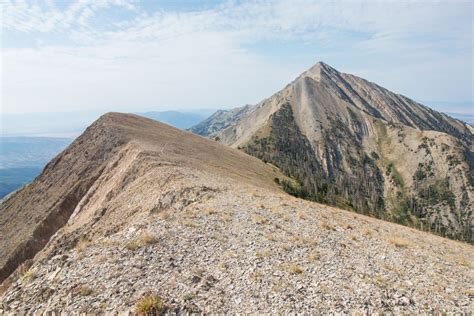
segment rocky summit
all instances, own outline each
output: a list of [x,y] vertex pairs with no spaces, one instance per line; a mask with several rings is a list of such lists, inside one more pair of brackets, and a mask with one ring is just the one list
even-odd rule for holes
[[[38,314],[47,312],[112,314],[121,313],[153,314],[166,313],[323,313],[327,312],[400,313],[470,313],[473,309],[473,277],[474,247],[470,245],[364,215],[293,197],[285,192],[282,184],[296,185],[296,181],[286,176],[276,167],[238,150],[136,115],[108,113],[94,123],[70,146],[50,162],[34,182],[10,196],[0,204],[0,269],[1,275],[0,314]],[[392,136],[393,130],[387,129],[387,134]]]
[[190,129],[195,133],[217,140],[279,167],[283,173],[299,182],[297,186],[285,186],[287,191],[298,196],[438,234],[447,237],[474,243],[474,175],[473,128],[467,124],[435,111],[404,96],[389,91],[373,83],[353,75],[342,73],[320,61],[281,90],[258,104],[229,111],[218,112],[205,121]]

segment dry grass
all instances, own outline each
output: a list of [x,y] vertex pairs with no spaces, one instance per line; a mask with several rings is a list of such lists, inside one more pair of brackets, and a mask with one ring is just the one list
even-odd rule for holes
[[136,240],[132,240],[128,242],[125,246],[126,249],[133,251],[140,248],[141,246],[141,244]]
[[227,223],[228,223],[232,220],[232,216],[228,214],[225,213],[220,216],[223,221]]
[[328,294],[332,292],[332,288],[324,284],[320,284],[319,287],[319,291],[324,294]]
[[365,227],[367,228],[365,228],[362,230],[362,234],[365,236],[372,236],[374,232],[369,228]]
[[163,301],[159,296],[155,295],[149,295],[141,298],[135,305],[135,312],[140,315],[158,315],[165,311],[165,305]]
[[195,219],[199,217],[199,211],[197,211],[193,209],[187,208],[183,215],[184,218],[193,219]]
[[374,281],[375,285],[381,288],[387,288],[389,285],[389,278],[385,276],[379,274],[375,276]]
[[104,255],[97,255],[99,256],[95,256],[93,259],[93,262],[99,264],[106,262],[106,258],[107,259]]
[[455,262],[461,265],[461,266],[470,267],[472,264],[473,263],[469,261],[462,255],[456,255],[458,256],[453,256]]
[[393,245],[399,248],[407,248],[412,244],[407,240],[402,238],[396,237],[389,239],[388,242]]
[[100,241],[100,245],[101,245],[105,247],[111,248],[115,248],[121,245],[122,243],[116,240],[105,238]]
[[259,260],[260,259],[266,258],[270,256],[270,251],[266,250],[262,250],[264,251],[260,251],[256,252],[256,256]]
[[269,208],[270,211],[276,215],[280,217],[284,216],[286,213],[282,211],[282,210],[277,207],[273,207]]
[[226,242],[227,240],[227,239],[224,235],[218,234],[214,234],[210,235],[210,238],[216,240],[220,242]]
[[90,286],[86,285],[81,285],[78,289],[78,294],[82,296],[88,296],[92,294],[93,292],[92,288]]
[[284,264],[281,264],[280,267],[283,270],[287,271],[292,274],[297,275],[297,274],[301,274],[304,272],[302,268],[296,263],[288,263]]
[[261,279],[264,275],[264,273],[260,271],[255,271],[251,273],[250,276],[251,278],[256,280]]
[[76,249],[77,253],[81,254],[91,245],[91,241],[90,241],[86,239],[80,239],[76,245]]
[[396,266],[393,266],[386,263],[382,263],[382,266],[385,270],[390,271],[396,274],[399,278],[403,278],[404,277],[406,273],[405,273],[404,269],[400,269]]
[[212,215],[216,213],[216,210],[211,208],[207,208],[203,210],[204,214],[208,215]]
[[286,289],[288,289],[288,283],[287,283],[283,281],[277,281],[272,287],[272,291],[278,293],[284,291]]
[[331,225],[325,222],[324,222],[320,224],[320,227],[326,230],[336,231],[335,230],[335,228]]
[[301,274],[303,273],[303,269],[297,264],[293,263],[288,265],[287,270],[292,274]]
[[158,241],[156,237],[150,233],[148,232],[144,232],[141,234],[136,238],[128,242],[125,246],[128,250],[132,250],[132,251],[142,247],[154,244]]
[[227,273],[228,272],[229,272],[230,265],[227,263],[224,262],[220,264],[219,263],[218,268],[222,271]]
[[36,268],[31,268],[23,274],[20,280],[21,283],[25,284],[30,282],[36,278],[38,273],[38,269]]
[[291,249],[291,245],[289,244],[285,244],[281,245],[281,248],[286,251],[289,251]]
[[474,289],[466,289],[463,291],[464,295],[465,295],[469,297],[474,297]]
[[304,220],[308,219],[308,218],[307,214],[303,211],[302,212],[301,210],[297,212],[297,217],[302,220]]
[[185,294],[183,297],[183,301],[185,302],[188,302],[194,299],[197,296],[193,293],[187,293],[189,294]]
[[159,218],[162,220],[168,220],[171,216],[171,215],[169,211],[164,211],[159,213]]
[[226,254],[227,257],[232,258],[239,258],[239,254],[234,251],[227,251]]
[[108,308],[108,304],[104,302],[102,302],[99,306],[99,308],[103,310]]
[[189,219],[182,221],[181,224],[187,227],[192,228],[197,228],[198,226],[199,225],[195,222]]
[[203,268],[196,268],[192,269],[192,271],[193,275],[201,277],[205,274],[206,270]]
[[157,238],[155,236],[148,232],[144,232],[140,237],[141,242],[145,245],[149,245],[154,244],[157,242]]
[[299,239],[299,244],[305,246],[305,245],[308,246],[313,247],[318,245],[319,241],[316,237],[311,238],[309,237],[303,237]]
[[322,256],[317,252],[313,252],[309,254],[308,259],[309,262],[314,262],[320,258]]
[[265,237],[267,240],[275,242],[276,240],[277,242],[277,239],[275,235],[271,234],[266,234]]
[[252,221],[257,224],[261,225],[266,224],[268,223],[268,219],[263,216],[257,214],[253,214],[255,215],[252,215]]
[[353,226],[349,224],[344,224],[342,227],[345,229],[353,229]]

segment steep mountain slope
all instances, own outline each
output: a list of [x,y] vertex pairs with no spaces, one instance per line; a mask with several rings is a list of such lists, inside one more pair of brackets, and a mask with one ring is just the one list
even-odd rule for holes
[[[303,195],[316,200],[435,232],[453,238],[472,241],[474,223],[472,127],[365,80],[352,75],[340,73],[324,63],[318,63],[280,91],[264,101],[247,109],[246,114],[226,121],[236,121],[232,125],[225,127],[219,132],[213,131],[212,137],[280,167],[285,173],[298,180],[306,191]],[[218,126],[217,117],[206,124]],[[200,130],[206,130],[204,125]]]
[[381,312],[469,312],[472,308],[472,266],[474,251],[472,246],[346,211],[291,197],[283,192],[274,180],[289,181],[275,168],[237,150],[138,116],[113,113],[102,117],[68,148],[50,163],[39,178],[0,205],[1,260],[3,277],[19,265],[18,269],[4,281],[0,301],[1,311],[6,313],[23,312],[111,313],[133,311],[144,298],[163,299],[167,312],[274,313],[338,311]]
[[[253,182],[263,185],[277,186],[273,182],[273,174],[270,167],[264,166],[257,160],[237,151],[187,133],[184,138],[177,143],[177,138],[183,136],[176,129],[138,116],[111,114],[103,117],[92,125],[69,147],[48,164],[41,175],[32,183],[16,193],[0,205],[0,223],[2,239],[0,239],[0,281],[4,280],[22,262],[33,257],[48,241],[53,234],[66,223],[74,211],[85,207],[97,190],[108,190],[98,203],[109,200],[119,188],[107,187],[105,183],[113,173],[115,182],[120,180],[123,187],[137,176],[132,166],[139,160],[155,159],[157,165],[161,164],[159,156],[166,152],[166,164],[198,165],[200,169],[209,169],[236,178],[244,178],[248,182]],[[212,155],[215,159],[209,160],[208,155]],[[201,150],[203,143],[207,151]],[[235,170],[240,170],[238,175]]]
[[211,138],[217,133],[222,130],[230,126],[246,114],[251,107],[247,104],[246,106],[237,108],[230,110],[218,110],[212,115],[208,118],[196,125],[188,129],[193,133]]

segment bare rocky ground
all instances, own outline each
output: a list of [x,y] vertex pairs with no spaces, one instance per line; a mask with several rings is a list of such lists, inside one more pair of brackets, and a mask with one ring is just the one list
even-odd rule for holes
[[[37,180],[0,204],[0,251],[12,260],[0,260],[3,267],[14,267],[16,271],[3,280],[0,290],[0,314],[38,314],[55,311],[70,314],[99,314],[136,313],[136,303],[150,294],[162,297],[168,314],[179,313],[303,313],[312,314],[336,312],[389,313],[472,313],[474,306],[474,246],[349,212],[294,198],[284,193],[273,180],[285,178],[276,168],[228,147],[137,116],[112,113],[101,118],[64,152],[53,160]],[[35,253],[31,245],[41,249]]]
[[[170,312],[241,313],[299,313],[342,312],[397,313],[443,312],[471,313],[474,306],[473,250],[472,246],[349,212],[294,198],[274,190],[263,189],[190,168],[164,167],[151,169],[103,206],[107,209],[93,221],[82,222],[80,227],[74,229],[74,222],[79,222],[79,215],[73,216],[66,227],[56,234],[36,262],[23,277],[14,283],[1,299],[4,313],[21,312],[36,313],[55,310],[70,313],[98,313],[133,312],[135,303],[147,293],[154,293],[163,298]],[[76,236],[84,236],[74,242]]]

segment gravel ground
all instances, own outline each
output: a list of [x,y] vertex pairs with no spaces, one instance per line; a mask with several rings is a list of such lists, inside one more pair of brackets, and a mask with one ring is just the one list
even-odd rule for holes
[[[143,296],[151,294],[161,296],[169,313],[201,312],[208,313],[316,313],[339,312],[390,313],[452,312],[470,314],[474,307],[474,246],[441,238],[433,235],[350,212],[294,198],[278,191],[246,184],[192,168],[163,164],[158,166],[137,160],[126,168],[123,178],[128,180],[119,184],[115,178],[99,180],[97,191],[87,200],[80,213],[73,215],[68,224],[55,235],[44,250],[38,254],[33,265],[0,298],[0,313],[60,311],[70,313],[105,313],[134,312],[134,306]],[[113,185],[118,189],[104,198],[100,188]]]

